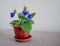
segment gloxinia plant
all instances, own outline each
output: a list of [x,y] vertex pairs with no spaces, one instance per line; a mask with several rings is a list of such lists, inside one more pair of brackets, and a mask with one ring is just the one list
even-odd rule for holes
[[[35,15],[37,13],[33,12],[35,13],[30,13],[27,9],[27,7],[24,7],[23,11],[20,13],[20,12],[17,14],[18,18],[18,20],[14,20],[9,23],[13,25],[18,25],[19,26],[26,32],[30,32],[31,28],[32,28],[32,24],[34,24],[34,21],[32,19]],[[15,8],[13,11],[13,12],[10,13],[11,18],[13,18],[15,15],[17,11],[16,10]]]

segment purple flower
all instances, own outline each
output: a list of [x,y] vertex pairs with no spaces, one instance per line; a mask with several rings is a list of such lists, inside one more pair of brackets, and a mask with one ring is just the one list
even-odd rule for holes
[[11,12],[10,14],[11,18],[14,17],[15,13],[16,12]]
[[22,12],[22,15],[25,16],[28,14],[27,7],[25,5],[24,8]]
[[28,11],[27,10],[23,10],[22,12],[23,16],[27,15],[28,13]]
[[32,18],[32,15],[30,14],[28,14],[27,18],[30,19]]
[[22,15],[29,19],[33,18],[32,17],[32,16],[29,12],[29,10],[28,12],[26,7],[25,6],[22,12]]

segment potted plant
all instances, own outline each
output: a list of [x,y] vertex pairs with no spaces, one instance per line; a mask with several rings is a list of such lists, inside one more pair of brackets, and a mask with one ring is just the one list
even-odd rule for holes
[[[14,20],[10,22],[11,26],[13,27],[15,36],[13,37],[19,41],[26,41],[30,38],[31,38],[30,32],[32,28],[32,24],[34,24],[34,21],[32,19],[35,15],[37,13],[33,12],[35,13],[31,13],[28,11],[26,6],[24,6],[24,8],[22,12],[20,13],[18,13],[17,17],[18,15],[18,20]],[[13,11],[13,12],[10,13],[11,18],[13,18],[15,15],[17,11],[16,10],[15,8]]]

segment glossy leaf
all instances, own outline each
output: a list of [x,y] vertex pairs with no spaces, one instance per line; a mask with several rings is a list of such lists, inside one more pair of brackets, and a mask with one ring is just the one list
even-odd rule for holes
[[19,22],[19,20],[14,20],[9,23],[14,25],[16,24],[17,25],[21,24]]
[[34,17],[36,13],[32,13],[32,19]]
[[34,21],[33,20],[29,20],[26,22],[30,25],[34,24]]
[[22,29],[26,32],[30,32],[31,28],[32,28],[29,24],[25,23],[23,23],[20,25]]
[[18,18],[24,20],[29,20],[27,18],[20,13],[18,13]]

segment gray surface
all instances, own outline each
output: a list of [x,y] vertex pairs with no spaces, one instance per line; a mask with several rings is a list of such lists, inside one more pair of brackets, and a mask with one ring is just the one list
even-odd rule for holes
[[47,32],[35,31],[31,32],[32,36],[33,36],[31,40],[27,42],[16,42],[13,37],[13,34],[9,34],[3,33],[1,30],[0,35],[0,46],[60,46],[60,32]]

